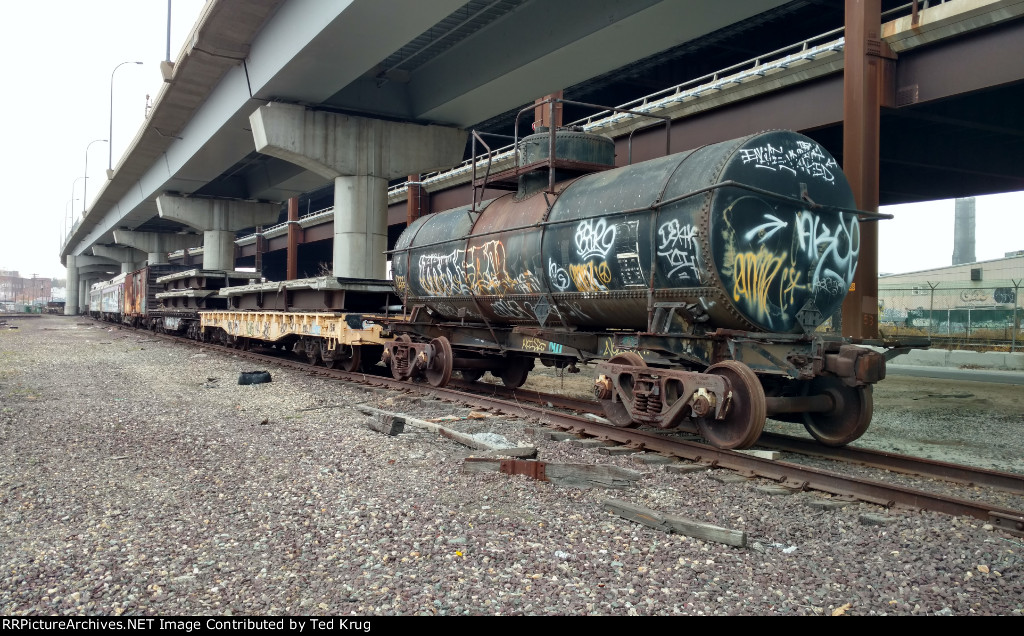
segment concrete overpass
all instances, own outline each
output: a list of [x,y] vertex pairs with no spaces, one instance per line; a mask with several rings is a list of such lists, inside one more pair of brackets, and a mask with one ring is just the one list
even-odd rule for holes
[[[308,162],[280,148],[256,152],[250,114],[296,105],[334,121],[355,114],[376,120],[439,124],[455,128],[508,125],[508,112],[546,93],[572,86],[580,96],[613,94],[638,76],[666,74],[665,68],[692,57],[723,59],[707,52],[753,38],[769,43],[780,25],[806,24],[836,8],[835,2],[769,0],[735,3],[638,0],[624,2],[505,0],[464,2],[358,1],[328,7],[323,2],[214,0],[208,4],[175,64],[149,118],[91,208],[69,235],[61,256],[79,258],[96,245],[132,240],[123,230],[159,234],[155,253],[199,244],[199,229],[211,245],[231,232],[258,223],[255,207],[235,220],[181,222],[185,217],[159,213],[156,198],[220,199],[276,202],[315,190],[334,180],[337,200],[339,171],[320,160]],[[890,28],[885,40],[897,52],[889,107],[900,111],[901,123],[884,133],[902,140],[883,174],[884,203],[950,196],[940,187],[906,188],[907,178],[886,176],[918,170],[917,183],[961,184],[973,173],[972,193],[1021,189],[1020,124],[992,104],[1020,103],[1022,2],[1015,0],[950,0]],[[822,56],[737,82],[711,81],[707,94],[671,105],[677,122],[673,151],[763,128],[788,127],[810,132],[841,158],[843,55]],[[972,153],[936,151],[949,145],[944,129],[957,129],[968,144],[985,144],[989,151],[975,156],[987,165],[964,167]],[[379,182],[399,175],[376,172],[372,196],[349,200],[344,216],[382,208]],[[451,162],[451,154],[401,166],[414,174]],[[943,110],[951,95],[982,95],[976,105]],[[935,170],[949,164],[962,179],[934,178]],[[216,215],[205,202],[192,216],[209,219]],[[635,159],[652,153],[639,138]],[[1001,51],[999,65],[986,57]],[[941,105],[916,112],[912,107]]]

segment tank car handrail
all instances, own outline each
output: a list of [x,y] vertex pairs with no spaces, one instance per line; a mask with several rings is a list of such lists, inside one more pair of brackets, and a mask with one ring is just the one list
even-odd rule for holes
[[[714,185],[702,188],[645,206],[613,212],[605,212],[559,220],[539,222],[528,225],[506,228],[470,235],[475,238],[544,227],[553,226],[603,218],[616,215],[634,214],[650,210],[655,210],[688,198],[711,192],[724,187],[732,187],[745,190],[789,203],[794,203],[813,210],[832,211],[856,215],[861,222],[867,222],[893,219],[894,215],[832,205],[819,204],[809,200],[788,196],[732,180],[726,180]],[[445,245],[460,239],[447,239],[398,249],[388,250],[383,254],[393,254],[412,250]]]

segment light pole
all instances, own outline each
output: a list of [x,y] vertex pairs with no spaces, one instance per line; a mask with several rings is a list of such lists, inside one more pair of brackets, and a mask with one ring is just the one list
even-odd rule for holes
[[110,89],[110,114],[108,140],[111,140],[109,144],[107,177],[109,181],[113,176],[112,161],[112,138],[113,106],[113,84],[114,74],[118,68],[126,64],[135,64],[140,65],[144,63],[140,61],[134,62],[126,61],[117,65],[113,70],[111,74]]
[[101,142],[106,142],[109,140],[103,139],[97,139],[90,142],[87,145],[85,153],[85,173],[83,176],[84,181],[83,186],[83,195],[82,202],[83,200],[82,216],[84,217],[86,211],[87,199],[87,190],[88,156],[89,147],[94,143]]
[[69,232],[70,206],[73,202],[79,200],[76,198],[71,198],[66,204],[66,212],[64,222],[64,238],[66,238]]

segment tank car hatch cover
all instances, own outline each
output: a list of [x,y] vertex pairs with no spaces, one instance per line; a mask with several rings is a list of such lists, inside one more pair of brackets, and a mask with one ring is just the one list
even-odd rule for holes
[[[734,181],[791,198],[784,200],[727,185],[714,191],[709,220],[712,259],[725,292],[737,311],[759,329],[778,332],[810,331],[840,307],[854,276],[860,249],[858,216],[831,208],[855,208],[853,194],[835,159],[813,140],[790,131],[773,131],[750,136],[739,144],[723,166],[718,182]],[[823,208],[797,202],[805,192],[808,197]]]

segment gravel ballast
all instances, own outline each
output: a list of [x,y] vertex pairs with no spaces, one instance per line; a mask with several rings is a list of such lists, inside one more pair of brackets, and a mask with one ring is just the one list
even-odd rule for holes
[[[769,494],[758,480],[722,484],[721,471],[676,473],[528,432],[526,422],[499,416],[461,421],[466,432],[499,434],[515,446],[537,445],[541,461],[618,465],[646,473],[636,485],[623,490],[565,488],[519,476],[462,473],[463,459],[475,452],[441,436],[413,430],[391,438],[368,429],[369,418],[349,406],[362,404],[425,418],[469,413],[459,405],[346,385],[271,365],[257,369],[246,360],[69,316],[14,320],[19,330],[0,329],[0,544],[0,613],[7,615],[460,615],[464,614],[733,615],[1018,615],[1024,612],[1024,540],[995,531],[979,520],[857,503],[822,509],[820,493]],[[610,498],[748,533],[744,549],[645,528],[604,511],[600,502]],[[239,372],[267,369],[270,383],[238,385]],[[1020,420],[1003,438],[1020,436]]]

